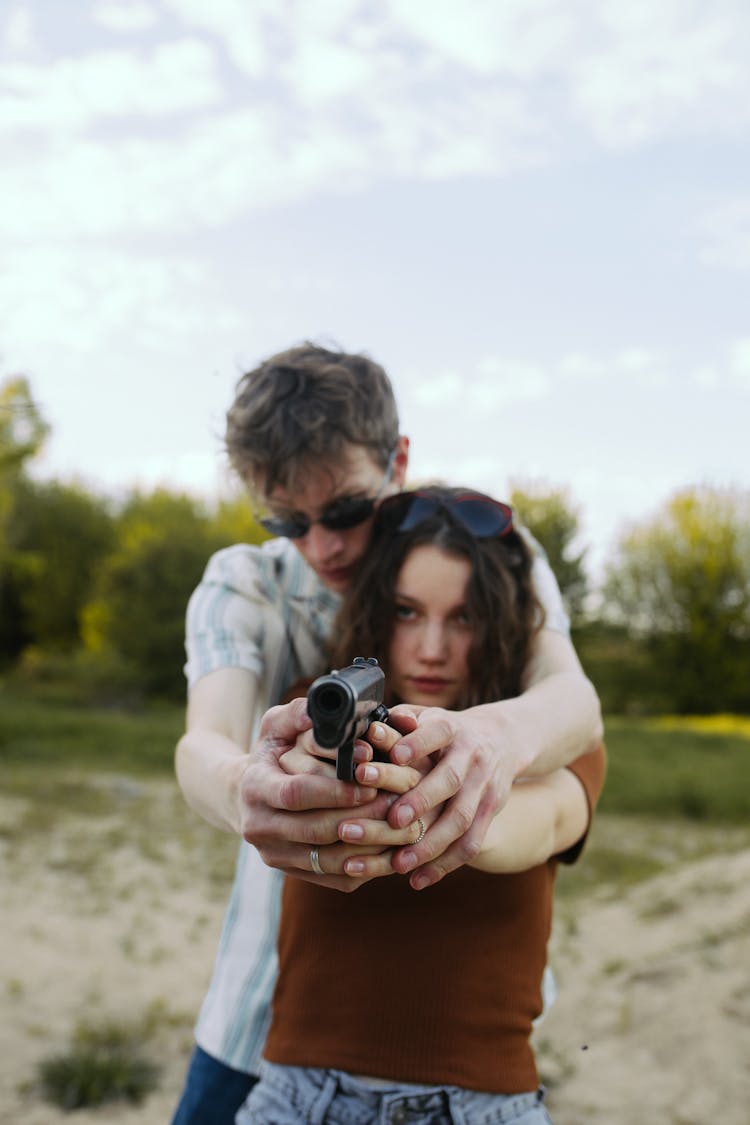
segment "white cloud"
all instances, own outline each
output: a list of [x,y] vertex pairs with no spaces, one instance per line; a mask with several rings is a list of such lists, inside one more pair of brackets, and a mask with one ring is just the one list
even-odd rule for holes
[[663,362],[663,356],[659,353],[647,348],[632,346],[620,351],[615,357],[615,363],[620,370],[629,375],[638,375],[652,373],[654,368]]
[[417,45],[433,52],[436,65],[458,64],[476,74],[492,78],[501,75],[531,79],[558,65],[572,48],[575,29],[573,14],[554,0],[505,0],[501,5],[492,0],[472,0],[459,6],[452,0],[390,0],[387,10],[397,25],[411,35]]
[[393,71],[397,61],[390,59],[383,60],[350,46],[321,39],[297,39],[293,56],[281,67],[280,72],[292,92],[307,106],[316,107],[332,100],[354,97],[359,101],[367,100],[370,94],[376,97],[378,92],[383,93],[384,72]]
[[502,359],[494,356],[482,357],[477,366],[477,378],[470,383],[471,408],[483,411],[492,410],[518,401],[531,401],[541,398],[549,391],[551,384],[549,376],[540,365],[532,362]]
[[750,390],[750,337],[734,341],[730,351],[730,375],[734,382],[741,387]]
[[451,406],[459,401],[464,391],[464,383],[458,374],[453,371],[437,372],[436,374],[427,378],[421,377],[412,390],[412,396],[415,402],[423,406]]
[[121,233],[131,236],[140,232],[181,233],[225,224],[254,206],[296,198],[325,180],[332,171],[343,177],[356,153],[329,133],[306,139],[284,151],[289,142],[283,115],[249,110],[200,121],[185,137],[177,135],[161,140],[129,137],[106,140],[76,140],[8,167],[0,185],[0,227],[9,239],[97,237]]
[[239,337],[247,323],[236,310],[227,308],[204,269],[189,256],[165,258],[133,255],[90,247],[50,247],[8,252],[0,268],[0,306],[3,323],[2,345],[5,360],[16,367],[69,364],[72,371],[89,365],[91,356],[109,351],[115,354],[115,341],[125,339],[133,349],[146,348],[170,358],[186,347],[186,324],[208,322],[216,335],[225,332]]
[[94,23],[116,33],[128,33],[139,32],[153,28],[158,23],[159,17],[153,5],[143,0],[95,0],[92,10],[92,19]]
[[[20,138],[0,185],[0,225],[9,235],[49,237],[62,230],[72,237],[162,230],[169,233],[224,225],[251,209],[301,199],[315,191],[352,192],[383,178],[421,180],[498,176],[550,161],[576,126],[570,116],[573,99],[585,128],[609,144],[613,136],[643,139],[701,123],[694,99],[709,107],[706,123],[722,123],[722,107],[741,105],[746,75],[734,65],[750,19],[736,12],[736,37],[728,37],[731,0],[693,17],[674,5],[650,17],[642,0],[625,17],[611,0],[593,18],[545,0],[499,5],[477,0],[457,17],[455,4],[398,0],[381,8],[350,0],[323,5],[254,3],[251,9],[241,0],[163,0],[187,37],[133,50],[102,50],[50,60],[42,67],[19,61],[4,66],[0,125]],[[715,260],[750,261],[747,210],[720,214],[706,238]],[[95,9],[95,19],[118,20],[125,9],[145,23],[153,5],[118,5],[109,0]],[[223,48],[250,82],[241,87],[232,73],[219,71]]]
[[10,7],[0,25],[0,48],[12,55],[27,55],[35,53],[38,46],[35,23],[29,6],[18,3]]
[[560,374],[565,378],[575,381],[581,381],[592,382],[600,379],[607,374],[607,366],[601,359],[579,352],[575,352],[564,356],[560,362],[559,367]]
[[582,53],[571,70],[573,103],[597,140],[610,147],[626,147],[641,144],[662,136],[734,128],[747,122],[750,116],[750,79],[746,62],[750,39],[750,21],[747,8],[731,0],[721,0],[696,12],[687,4],[655,4],[650,0],[633,0],[625,6],[618,0],[609,0],[598,7],[599,41],[592,50]]
[[60,131],[81,130],[102,120],[114,118],[128,119],[132,129],[132,118],[153,117],[203,108],[216,103],[221,96],[213,51],[203,42],[184,39],[160,46],[143,56],[124,50],[101,50],[84,56],[64,58],[46,64],[10,63],[2,70],[4,92],[0,105],[0,128],[7,131],[35,129],[53,139]]
[[162,0],[163,4],[173,12],[174,16],[191,28],[206,32],[221,43],[236,67],[248,77],[259,78],[274,68],[280,45],[291,32],[293,25],[288,8],[274,0],[255,0],[249,5],[246,0],[188,0]]

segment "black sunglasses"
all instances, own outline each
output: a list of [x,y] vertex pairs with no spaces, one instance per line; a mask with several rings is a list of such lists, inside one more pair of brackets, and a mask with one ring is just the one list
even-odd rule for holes
[[390,497],[382,503],[379,512],[381,518],[398,520],[396,532],[406,532],[412,530],[442,510],[446,511],[476,538],[500,538],[514,531],[512,507],[483,494],[474,492],[464,492],[446,496],[437,496],[429,490],[417,490],[412,492],[404,492]]
[[374,497],[341,497],[330,502],[316,519],[312,519],[302,513],[262,517],[257,520],[261,526],[273,536],[294,539],[302,538],[307,534],[313,524],[318,524],[331,531],[341,531],[350,529],[365,522],[373,513],[378,502],[391,477],[396,452],[394,449],[390,454],[383,479],[378,491]]

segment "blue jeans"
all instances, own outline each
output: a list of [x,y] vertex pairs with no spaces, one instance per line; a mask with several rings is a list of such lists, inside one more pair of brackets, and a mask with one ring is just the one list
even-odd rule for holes
[[172,1120],[172,1125],[234,1125],[236,1113],[257,1081],[256,1076],[235,1070],[218,1061],[196,1046],[191,1059],[182,1096]]
[[391,1086],[372,1086],[343,1072],[323,1069],[281,1066],[263,1062],[259,1080],[236,1117],[236,1125],[512,1125],[552,1125],[543,1103],[543,1090],[520,1094],[500,1095],[472,1091],[453,1086],[423,1086],[395,1083]]

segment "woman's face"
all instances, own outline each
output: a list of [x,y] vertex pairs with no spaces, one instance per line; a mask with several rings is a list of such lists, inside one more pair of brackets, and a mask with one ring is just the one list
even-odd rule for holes
[[422,545],[414,548],[405,559],[397,577],[394,604],[394,620],[389,651],[388,674],[389,687],[403,702],[451,709],[457,706],[468,685],[468,656],[474,633],[466,615],[465,601],[471,566],[468,559],[431,545]]

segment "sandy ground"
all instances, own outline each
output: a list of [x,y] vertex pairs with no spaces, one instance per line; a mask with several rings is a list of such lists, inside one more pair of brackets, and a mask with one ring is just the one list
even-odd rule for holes
[[[191,1047],[191,1025],[205,987],[221,922],[234,851],[233,842],[194,820],[167,783],[138,783],[112,778],[99,782],[106,798],[93,813],[44,818],[23,798],[0,800],[0,931],[2,1019],[0,1023],[0,1124],[51,1125],[59,1122],[167,1125]],[[554,1125],[604,1121],[614,1125],[694,1125],[721,1120],[722,1125],[746,1125],[750,1119],[750,854],[745,837],[718,834],[712,856],[675,861],[666,872],[630,887],[599,886],[583,895],[567,893],[559,902],[551,953],[560,997],[537,1033],[538,1052]],[[65,1052],[77,1022],[142,1021],[147,1016],[151,1033],[144,1050],[162,1068],[159,1088],[139,1107],[116,1104],[68,1115],[44,1102],[33,1085],[39,1060]],[[603,838],[629,840],[645,827],[600,819],[591,849]]]

